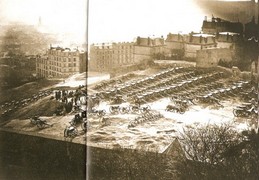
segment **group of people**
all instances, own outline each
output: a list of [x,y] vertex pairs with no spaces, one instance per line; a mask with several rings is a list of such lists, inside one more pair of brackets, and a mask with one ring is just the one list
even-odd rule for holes
[[56,115],[61,115],[65,113],[69,113],[73,110],[75,111],[79,111],[81,107],[82,103],[83,104],[87,102],[82,102],[81,97],[86,97],[86,94],[83,88],[85,86],[79,86],[79,88],[78,88],[74,91],[63,90],[59,90],[55,91],[55,100],[58,101],[62,102],[62,106],[61,104],[57,109]]

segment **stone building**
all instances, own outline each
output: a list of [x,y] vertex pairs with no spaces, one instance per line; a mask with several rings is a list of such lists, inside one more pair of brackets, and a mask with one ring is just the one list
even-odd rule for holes
[[217,46],[216,42],[215,37],[214,35],[204,34],[196,34],[190,33],[186,38],[185,46],[185,50],[184,54],[185,58],[189,58],[194,59],[196,58],[197,52],[199,50],[215,47]]
[[134,58],[136,63],[140,63],[143,61],[147,61],[153,59],[159,59],[159,55],[161,55],[165,53],[165,44],[164,39],[163,37],[159,38],[152,38],[148,37],[148,38],[137,37],[137,40],[134,46]]
[[226,62],[229,62],[233,60],[233,50],[232,50],[228,48],[207,48],[209,49],[205,49],[199,50],[197,51],[196,66],[199,67],[207,68],[210,67],[216,67],[221,59],[222,61]]
[[207,18],[206,16],[204,22],[203,20],[202,29],[203,33],[211,34],[215,34],[221,32],[232,32],[236,33],[243,34],[243,24],[239,22],[232,22],[224,20],[220,18],[218,18],[212,17],[211,21],[207,20]]
[[50,47],[45,55],[41,56],[38,56],[36,60],[36,72],[39,77],[59,77],[64,78],[69,76],[73,74],[85,72],[86,70],[86,54],[84,51],[80,51],[77,49],[72,50],[69,48],[54,47]]
[[113,69],[113,68],[120,67],[120,66],[134,64],[134,53],[133,55],[134,47],[134,43],[132,42],[126,42],[124,43],[110,43],[94,44],[90,46],[90,62],[89,66],[90,70],[103,71],[109,71]]
[[208,14],[209,16],[213,11],[213,15],[217,17],[221,17],[230,21],[238,21],[244,24],[250,21],[251,17],[258,13],[258,3],[255,2],[255,0],[195,0],[204,11],[204,13]]
[[147,38],[137,37],[136,42],[109,43],[96,44],[90,45],[90,52],[89,69],[96,71],[104,71],[108,72],[112,71],[117,68],[138,64],[145,62],[153,58],[154,54],[163,53],[164,49],[164,38]]
[[184,46],[185,42],[184,37],[182,34],[175,34],[169,33],[165,41],[166,46],[165,47],[166,56],[172,59],[181,59],[183,57],[184,53]]
[[224,48],[237,49],[237,45],[238,46],[243,42],[243,38],[239,33],[225,32],[221,32],[219,33],[218,33],[216,37],[217,47],[222,48]]

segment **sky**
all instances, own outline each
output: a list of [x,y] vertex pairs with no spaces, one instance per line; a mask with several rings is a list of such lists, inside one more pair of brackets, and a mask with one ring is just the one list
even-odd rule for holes
[[0,0],[0,24],[6,24],[10,22],[21,22],[27,24],[33,25],[37,25],[40,17],[41,17],[42,25],[52,32],[55,32],[75,34],[76,38],[80,39],[85,41],[86,37],[86,11],[87,7],[86,4],[86,0]]
[[204,18],[204,13],[196,4],[193,0],[89,0],[89,44],[93,43],[110,42],[116,42],[133,41],[138,36],[151,36],[159,37],[163,35],[165,37],[170,32],[188,32],[194,31],[198,32],[201,30],[202,22]]
[[[16,21],[34,25],[38,24],[39,17],[41,17],[42,25],[53,32],[66,33],[74,34],[75,38],[83,42],[88,41],[89,44],[107,42],[116,42],[133,41],[137,36],[148,37],[154,36],[159,37],[163,35],[165,37],[169,32],[176,33],[180,32],[187,33],[192,31],[196,32],[200,31],[205,14],[195,2],[196,0],[0,0],[0,25],[10,22]],[[87,33],[89,37],[85,37]],[[87,25],[87,19],[89,20]]]

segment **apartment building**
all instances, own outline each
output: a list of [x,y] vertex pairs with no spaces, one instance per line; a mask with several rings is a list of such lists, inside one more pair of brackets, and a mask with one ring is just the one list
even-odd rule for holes
[[51,48],[47,50],[46,54],[42,56],[38,56],[36,60],[36,72],[39,77],[60,77],[62,78],[67,77],[73,74],[85,72],[86,70],[86,53],[83,51],[79,51],[78,49],[74,49],[72,50],[69,48],[53,47],[49,47]]
[[134,47],[134,43],[132,42],[125,42],[123,43],[110,43],[94,44],[90,46],[90,63],[89,67],[94,70],[101,71],[108,71],[121,66],[123,65],[127,65],[134,64],[133,51]]
[[136,41],[134,42],[107,43],[98,44],[94,44],[90,46],[90,53],[89,70],[102,71],[110,72],[117,68],[138,64],[151,59],[154,54],[159,53],[163,51],[164,43],[163,38],[147,38],[137,37]]

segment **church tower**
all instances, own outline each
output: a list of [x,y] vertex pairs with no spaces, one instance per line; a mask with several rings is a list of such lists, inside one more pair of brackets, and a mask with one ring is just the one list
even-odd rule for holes
[[38,27],[41,27],[42,23],[41,16],[39,16],[38,25]]

